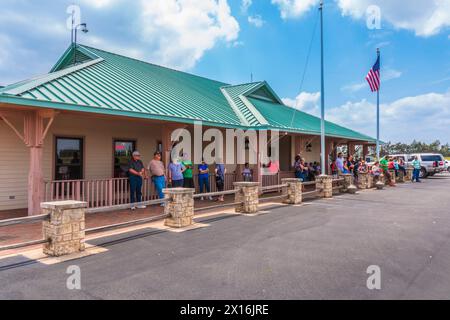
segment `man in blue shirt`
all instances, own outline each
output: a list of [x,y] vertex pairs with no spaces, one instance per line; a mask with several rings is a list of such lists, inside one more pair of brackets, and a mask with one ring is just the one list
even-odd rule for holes
[[168,170],[169,168],[169,184],[171,184],[172,188],[182,188],[184,184],[184,180],[183,173],[185,171],[185,167],[180,163],[179,159],[174,159],[170,164]]
[[[199,175],[198,174],[198,179],[200,191],[201,195],[205,189],[208,194],[210,192],[209,175],[209,167],[203,159],[202,164],[201,163],[198,167]],[[202,196],[201,201],[205,200]],[[212,197],[209,197],[209,200],[212,200]]]

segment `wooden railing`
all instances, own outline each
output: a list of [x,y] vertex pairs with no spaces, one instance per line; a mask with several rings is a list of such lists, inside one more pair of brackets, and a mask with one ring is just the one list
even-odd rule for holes
[[[65,181],[45,181],[44,202],[52,201],[71,200],[84,201],[88,203],[90,208],[98,208],[108,206],[122,205],[130,203],[130,186],[127,178],[116,178],[112,179],[69,180]],[[263,176],[263,187],[278,185],[281,183],[281,179],[295,176],[292,172],[280,172],[279,174],[267,176]],[[158,198],[154,185],[150,179],[145,179],[143,185],[143,201],[147,201],[154,200]],[[232,183],[243,180],[234,173],[226,173],[224,184],[225,182],[224,190],[226,191],[235,189]],[[215,176],[210,174],[209,179],[210,192],[217,192]],[[199,193],[198,174],[194,178],[197,193]]]

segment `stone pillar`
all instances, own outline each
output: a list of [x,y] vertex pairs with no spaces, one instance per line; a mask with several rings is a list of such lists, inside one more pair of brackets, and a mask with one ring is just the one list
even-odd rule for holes
[[353,185],[353,178],[354,178],[352,174],[341,174],[340,177],[344,179],[344,189],[343,187],[342,192],[346,193],[347,192],[349,187]]
[[[391,180],[394,184],[396,182],[396,178],[395,171],[393,170],[388,170],[391,176]],[[387,179],[385,179],[386,181],[387,184]]]
[[398,171],[398,176],[396,180],[397,180],[398,183],[404,183],[405,181],[405,176],[403,171],[401,170]]
[[284,202],[284,203],[289,204],[293,204],[293,205],[302,203],[302,183],[300,179],[290,178],[288,179],[282,179],[282,184],[286,184],[288,185],[285,191],[287,198]]
[[407,172],[407,176],[406,180],[410,182],[413,180],[413,173],[414,169],[412,167],[408,167],[406,170]]
[[236,212],[241,213],[250,214],[258,212],[259,198],[259,182],[235,182],[234,186],[237,191],[235,197],[235,202],[239,204],[236,205]]
[[165,220],[165,225],[169,227],[176,228],[180,228],[187,227],[193,225],[194,209],[194,201],[193,196],[195,192],[195,189],[177,188],[171,189],[165,189],[163,190],[165,197],[169,199],[165,207],[165,214],[169,214],[171,216]]
[[322,175],[321,175],[317,177],[316,182],[317,180],[316,188],[322,191],[319,192],[320,197],[327,198],[332,198],[333,194],[333,180],[332,176]]
[[50,220],[43,222],[43,231],[44,239],[48,240],[43,249],[44,254],[57,257],[77,253],[85,250],[85,245],[84,241],[85,235],[85,211],[88,205],[86,202],[72,201],[61,201],[59,202],[54,202],[42,203],[41,207],[43,214],[50,214]]
[[361,189],[367,189],[368,187],[368,178],[369,174],[367,173],[358,173],[358,188]]
[[374,176],[372,174],[368,174],[367,179],[367,188],[370,189],[374,188],[375,186],[374,180]]

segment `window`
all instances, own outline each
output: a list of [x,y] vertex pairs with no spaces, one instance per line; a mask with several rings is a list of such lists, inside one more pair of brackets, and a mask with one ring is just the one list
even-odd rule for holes
[[56,137],[56,145],[55,149],[56,153],[55,158],[56,158],[55,165],[55,180],[79,180],[83,179],[83,139],[79,138],[70,138]]
[[131,161],[132,154],[136,149],[136,141],[114,140],[114,178],[122,178],[127,176],[128,166],[130,159]]
[[423,155],[421,156],[422,160],[422,161],[427,162],[438,162],[443,161],[442,157],[438,155]]

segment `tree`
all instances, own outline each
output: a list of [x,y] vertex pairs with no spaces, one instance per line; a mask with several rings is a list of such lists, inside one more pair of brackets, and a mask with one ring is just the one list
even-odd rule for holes
[[450,147],[449,143],[444,145],[438,140],[435,141],[429,144],[422,142],[414,140],[411,144],[399,143],[393,144],[389,142],[383,145],[381,151],[381,155],[383,156],[391,154],[400,154],[423,153],[439,153],[446,157],[450,157]]

